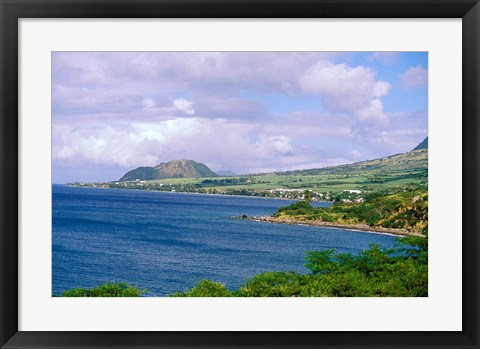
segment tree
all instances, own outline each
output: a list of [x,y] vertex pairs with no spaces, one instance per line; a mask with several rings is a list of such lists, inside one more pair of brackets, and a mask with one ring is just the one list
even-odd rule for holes
[[312,200],[312,194],[310,190],[305,190],[304,193],[304,201],[307,201],[305,202],[310,203]]

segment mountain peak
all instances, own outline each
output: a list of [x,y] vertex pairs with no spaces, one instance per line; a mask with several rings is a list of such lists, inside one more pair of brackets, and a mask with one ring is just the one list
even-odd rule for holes
[[424,149],[428,149],[428,135],[426,138],[413,149],[412,150],[412,151]]
[[145,180],[155,180],[169,178],[193,178],[214,177],[218,176],[214,172],[209,169],[205,164],[191,160],[183,159],[173,160],[169,162],[160,164],[153,167],[140,167],[126,173],[119,181]]
[[234,176],[238,175],[234,172],[230,170],[220,170],[216,171],[216,174],[220,176]]

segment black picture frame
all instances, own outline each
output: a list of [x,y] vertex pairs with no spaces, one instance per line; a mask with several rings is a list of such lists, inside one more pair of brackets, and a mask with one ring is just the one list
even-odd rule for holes
[[[259,0],[102,0],[35,0],[30,1],[0,0],[1,30],[1,61],[0,126],[1,130],[0,155],[0,250],[1,259],[0,282],[0,348],[82,348],[139,347],[180,348],[199,347],[234,348],[260,347],[305,348],[479,348],[479,228],[478,194],[479,188],[479,88],[480,6],[477,0]],[[168,332],[18,332],[18,138],[18,19],[23,18],[183,18],[438,18],[462,18],[463,110],[462,122],[463,142],[462,166],[463,192],[462,309],[463,331],[456,332]]]

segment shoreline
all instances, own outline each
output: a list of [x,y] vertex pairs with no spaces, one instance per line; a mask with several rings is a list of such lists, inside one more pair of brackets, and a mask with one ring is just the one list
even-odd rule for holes
[[[266,197],[250,195],[226,194],[222,193],[218,194],[210,193],[186,192],[181,192],[154,190],[141,189],[115,188],[108,188],[88,186],[79,186],[73,185],[66,183],[68,184],[52,184],[57,185],[70,187],[75,188],[103,189],[120,190],[136,191],[147,192],[164,193],[179,194],[191,194],[213,196],[235,197],[242,198],[249,198],[266,199],[288,201],[299,201],[299,199],[276,198],[272,197]],[[312,203],[334,203],[331,201],[319,200],[321,201],[312,201]]]
[[372,227],[365,224],[357,223],[359,224],[348,224],[334,223],[321,221],[317,221],[294,219],[277,218],[269,216],[259,216],[261,217],[251,216],[253,217],[248,216],[247,218],[239,217],[242,219],[260,222],[275,223],[279,224],[302,225],[333,228],[350,230],[355,231],[359,231],[372,233],[379,234],[386,234],[398,236],[403,237],[407,236],[411,236],[424,237],[421,233],[400,229],[379,227]]

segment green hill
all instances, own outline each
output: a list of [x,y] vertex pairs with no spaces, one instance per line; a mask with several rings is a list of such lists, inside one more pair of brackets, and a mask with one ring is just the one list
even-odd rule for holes
[[154,167],[140,167],[125,174],[120,180],[121,181],[148,180],[155,180],[171,178],[193,178],[216,177],[217,175],[202,163],[189,160],[174,160],[167,163],[162,163]]
[[428,181],[428,149],[420,149],[401,154],[392,155],[388,157],[329,167],[267,173],[262,173],[232,176],[220,175],[213,172],[204,164],[189,160],[176,160],[153,167],[140,167],[125,174],[120,180],[106,183],[71,183],[71,185],[110,188],[164,191],[189,192],[217,194],[257,196],[296,200],[302,199],[304,190],[311,190],[313,200],[356,199],[355,195],[362,196],[366,193],[390,188],[425,187]]
[[372,160],[368,160],[354,163],[321,168],[301,170],[281,172],[275,172],[275,175],[286,176],[292,175],[297,176],[338,175],[346,175],[367,174],[371,176],[376,175],[386,175],[403,172],[419,172],[427,171],[428,165],[428,151],[424,149],[422,150],[417,150]]

